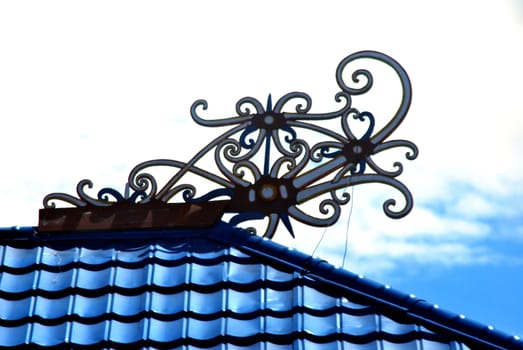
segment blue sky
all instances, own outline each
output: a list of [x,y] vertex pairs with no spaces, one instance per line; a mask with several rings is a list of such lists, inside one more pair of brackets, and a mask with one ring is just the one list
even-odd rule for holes
[[[145,160],[160,158],[187,160],[221,131],[197,127],[190,118],[189,108],[193,101],[202,97],[209,101],[208,117],[232,116],[236,100],[249,95],[264,101],[270,92],[276,98],[295,90],[307,92],[313,98],[313,111],[332,111],[336,92],[335,69],[341,58],[363,49],[382,51],[398,60],[408,72],[413,84],[413,102],[407,118],[391,138],[411,139],[421,150],[415,162],[405,161],[401,179],[414,194],[415,208],[407,218],[397,221],[386,218],[380,207],[391,193],[381,186],[360,186],[355,189],[348,233],[348,209],[336,225],[328,229],[316,253],[334,264],[341,264],[346,236],[349,244],[346,268],[513,334],[523,335],[523,166],[523,104],[521,98],[523,75],[523,8],[517,0],[509,1],[447,1],[429,2],[399,1],[343,1],[317,2],[301,1],[226,2],[193,1],[189,4],[104,1],[3,2],[0,7],[0,115],[2,120],[0,194],[0,227],[36,225],[38,212],[45,194],[58,191],[73,193],[79,180],[89,177],[97,190],[106,187],[122,188],[132,167]],[[300,227],[295,241],[290,241],[285,232],[279,232],[275,239],[312,254],[323,231]],[[370,104],[379,110],[395,103],[394,85]]]

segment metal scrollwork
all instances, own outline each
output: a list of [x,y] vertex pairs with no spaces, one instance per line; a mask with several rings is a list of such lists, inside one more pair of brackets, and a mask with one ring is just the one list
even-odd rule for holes
[[[228,197],[227,212],[234,213],[229,222],[236,225],[246,221],[266,219],[267,223],[263,235],[270,238],[274,235],[280,222],[294,235],[291,219],[313,226],[330,226],[338,220],[342,206],[350,201],[349,193],[337,194],[337,190],[368,183],[382,183],[395,189],[403,196],[403,205],[398,205],[394,199],[387,199],[382,206],[385,214],[392,218],[402,218],[411,211],[413,204],[412,196],[407,187],[396,178],[403,172],[402,162],[394,162],[392,170],[384,170],[372,156],[393,148],[406,148],[406,160],[417,158],[418,150],[414,143],[404,140],[386,140],[405,118],[411,102],[411,84],[405,71],[395,60],[384,54],[372,51],[361,51],[348,56],[339,65],[336,71],[336,81],[341,90],[335,96],[335,102],[342,104],[337,110],[326,113],[311,113],[312,98],[303,92],[289,92],[273,105],[271,95],[265,106],[257,99],[250,97],[240,98],[235,107],[237,116],[220,119],[204,119],[199,113],[208,109],[206,100],[196,100],[190,108],[191,117],[199,125],[210,127],[230,126],[231,128],[211,142],[186,163],[173,160],[152,160],[137,165],[129,175],[128,184],[134,194],[123,196],[110,188],[101,190],[96,199],[87,195],[83,188],[93,186],[90,180],[81,180],[77,187],[77,197],[61,193],[50,194],[43,199],[45,208],[54,207],[53,200],[61,200],[75,206],[110,206],[116,202],[127,201],[142,205],[155,201],[168,202],[178,196],[185,202],[205,202],[221,197]],[[353,70],[350,81],[344,79],[347,66],[362,59],[371,59],[384,63],[394,70],[401,83],[402,95],[400,104],[393,116],[381,129],[376,130],[376,118],[371,111],[360,111],[352,105],[353,97],[369,92],[374,84],[374,78],[370,71],[363,69]],[[201,195],[194,185],[181,182],[187,175],[207,179],[214,188]],[[177,169],[174,174],[161,189],[151,172],[156,167]],[[195,165],[207,155],[213,155],[217,171],[206,170]],[[366,126],[363,135],[358,137],[351,126],[354,122]],[[314,135],[312,144],[299,137],[302,131]],[[316,210],[319,214],[311,214],[309,202],[317,200]],[[289,105],[294,105],[294,111],[286,111]],[[329,127],[320,123],[330,121]]]

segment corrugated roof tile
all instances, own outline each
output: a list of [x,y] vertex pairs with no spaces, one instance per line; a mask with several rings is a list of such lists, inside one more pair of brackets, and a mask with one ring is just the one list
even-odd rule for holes
[[16,248],[8,246],[3,246],[0,250],[2,254],[3,260],[3,265],[14,268],[20,268],[29,266],[35,263],[37,254],[40,248],[36,247],[28,249],[24,249]]
[[184,291],[179,292],[171,294],[165,294],[153,291],[151,294],[151,311],[158,314],[173,315],[181,313],[186,307],[186,292]]
[[113,296],[107,294],[96,297],[85,297],[81,295],[75,295],[74,298],[72,310],[72,314],[77,315],[81,318],[95,318],[101,316],[108,311],[109,298]]
[[340,327],[342,332],[347,334],[351,334],[356,336],[360,336],[372,333],[372,332],[376,331],[376,314],[360,315],[353,315],[345,313],[341,317],[341,323]]
[[32,289],[35,282],[35,277],[40,274],[36,272],[33,271],[19,275],[15,275],[8,272],[3,272],[0,278],[0,290],[10,293],[17,293],[27,291]]
[[223,262],[214,265],[206,266],[195,263],[191,264],[190,271],[190,277],[189,282],[200,285],[214,285],[224,281],[224,277],[226,276],[226,272],[225,267]]
[[98,323],[90,324],[83,324],[79,322],[73,322],[71,326],[71,335],[70,342],[74,344],[87,345],[92,345],[100,343],[104,340],[105,336],[107,321],[103,321]]
[[11,327],[0,327],[0,337],[1,341],[0,346],[7,347],[11,347],[19,345],[24,343],[26,339],[28,331],[33,325],[27,324],[23,324],[23,325]]
[[268,287],[265,291],[265,307],[270,310],[278,312],[285,311],[290,311],[295,304],[294,298],[295,294],[293,290],[275,290]]
[[294,318],[296,317],[295,315],[287,317],[278,317],[266,316],[264,320],[264,330],[270,334],[283,335],[292,333],[295,329],[295,322]]
[[380,329],[388,333],[393,334],[405,334],[409,332],[417,331],[418,326],[413,324],[403,324],[395,321],[383,315],[380,315],[379,318]]
[[161,343],[166,343],[171,342],[176,339],[181,339],[184,335],[183,331],[184,329],[184,324],[185,320],[183,318],[171,321],[162,321],[152,318],[150,321],[150,331],[149,336],[153,341]]
[[32,324],[32,331],[30,335],[30,342],[38,345],[47,346],[55,346],[63,343],[66,338],[67,330],[67,324],[65,323],[60,324],[56,325],[44,325],[37,322]]

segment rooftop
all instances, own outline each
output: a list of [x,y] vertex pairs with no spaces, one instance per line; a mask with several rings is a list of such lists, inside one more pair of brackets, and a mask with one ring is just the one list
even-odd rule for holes
[[439,308],[433,304],[354,274],[225,223],[221,222],[209,228],[111,232],[41,233],[31,227],[0,230],[0,251],[2,262],[0,282],[0,347],[34,348],[50,346],[68,348],[72,343],[77,348],[93,346],[106,347],[183,348],[257,349],[265,347],[287,349],[451,349],[523,349],[523,342],[512,336]]

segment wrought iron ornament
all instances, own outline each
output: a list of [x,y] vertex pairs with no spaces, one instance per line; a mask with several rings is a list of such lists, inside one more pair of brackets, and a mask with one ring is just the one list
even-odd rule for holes
[[[341,107],[335,111],[326,113],[309,113],[312,101],[309,95],[301,92],[291,92],[273,103],[270,95],[265,107],[258,99],[250,97],[241,98],[236,105],[236,117],[210,120],[202,118],[199,113],[208,107],[206,100],[198,100],[191,106],[191,116],[196,123],[210,127],[233,126],[207,145],[188,162],[164,159],[147,161],[137,165],[130,173],[127,184],[134,193],[122,195],[114,189],[106,188],[99,191],[97,198],[90,197],[84,190],[93,186],[90,180],[81,180],[77,186],[77,197],[62,193],[51,193],[44,198],[44,208],[55,208],[54,200],[60,200],[78,207],[111,206],[123,203],[138,205],[172,201],[181,196],[183,202],[193,203],[204,202],[219,198],[228,198],[227,212],[234,213],[229,222],[234,225],[247,221],[265,219],[266,225],[264,236],[273,237],[280,220],[294,237],[291,218],[309,225],[322,227],[332,225],[340,218],[341,206],[349,202],[350,196],[346,191],[339,195],[338,190],[361,184],[380,183],[388,185],[399,191],[404,198],[404,205],[399,207],[394,199],[387,199],[382,206],[385,214],[392,218],[402,218],[411,211],[413,204],[412,195],[404,184],[396,178],[404,171],[401,162],[395,162],[392,170],[385,170],[376,163],[372,156],[392,148],[406,147],[405,159],[414,160],[418,153],[415,143],[404,140],[386,140],[405,118],[411,102],[411,84],[405,71],[395,60],[384,54],[372,51],[363,51],[352,54],[341,61],[336,72],[337,85],[342,89],[334,97]],[[402,96],[399,107],[388,123],[381,130],[375,131],[375,116],[369,111],[360,111],[352,106],[352,97],[367,93],[373,86],[373,76],[367,69],[359,69],[352,72],[350,84],[344,80],[344,72],[348,65],[361,59],[373,59],[386,64],[394,70],[401,82]],[[196,186],[182,181],[189,174],[196,175],[212,182],[216,188],[201,196],[197,196]],[[155,167],[170,167],[177,170],[161,189],[151,171]],[[198,167],[197,163],[207,154],[213,154],[218,173]],[[356,122],[363,124],[367,130],[358,138],[350,125]],[[318,202],[314,207],[318,214],[310,214],[308,203],[314,200]],[[308,142],[299,137],[301,132],[312,136]],[[295,111],[286,111],[291,104]],[[329,126],[319,125],[328,120]]]

